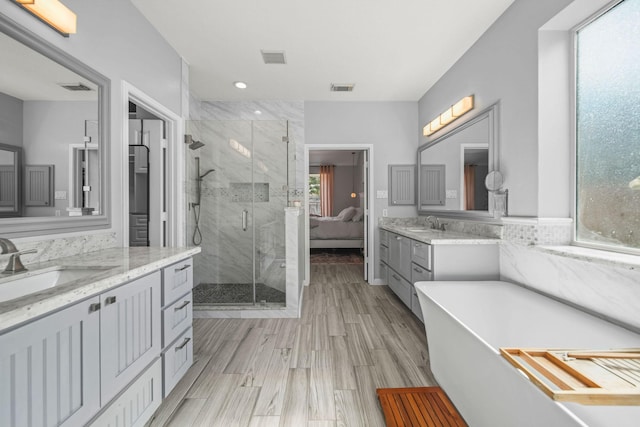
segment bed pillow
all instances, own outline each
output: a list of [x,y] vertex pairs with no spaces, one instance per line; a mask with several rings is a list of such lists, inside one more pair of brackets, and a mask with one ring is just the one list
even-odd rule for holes
[[362,208],[356,208],[356,212],[352,219],[353,222],[359,222],[363,220],[364,214],[364,209]]
[[339,220],[344,222],[351,221],[354,216],[356,213],[356,208],[351,206],[344,209],[338,214],[336,218]]

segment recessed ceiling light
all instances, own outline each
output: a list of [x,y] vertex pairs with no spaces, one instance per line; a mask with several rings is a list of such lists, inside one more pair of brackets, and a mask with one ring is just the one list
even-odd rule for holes
[[239,89],[245,89],[247,88],[247,84],[244,82],[240,81],[236,81],[235,83],[234,81],[234,86]]

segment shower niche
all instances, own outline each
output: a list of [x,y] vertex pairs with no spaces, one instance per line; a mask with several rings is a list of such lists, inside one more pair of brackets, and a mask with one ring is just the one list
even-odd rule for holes
[[[188,198],[188,216],[187,233],[192,244],[199,244],[203,252],[194,260],[194,304],[201,309],[211,306],[246,306],[271,308],[285,305],[285,209],[288,204],[289,155],[294,151],[287,139],[287,121],[260,121],[192,121],[187,123],[187,130],[194,140],[201,141],[203,145],[195,150],[187,150]],[[216,172],[200,179],[202,172],[213,168]]]

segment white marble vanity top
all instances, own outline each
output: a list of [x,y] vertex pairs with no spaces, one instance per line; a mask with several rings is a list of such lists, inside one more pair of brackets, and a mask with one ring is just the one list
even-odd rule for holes
[[114,287],[195,255],[201,251],[200,247],[183,248],[136,247],[134,248],[114,248],[63,258],[54,259],[44,263],[27,264],[28,271],[14,276],[5,277],[0,275],[0,286],[15,277],[21,277],[40,272],[44,269],[55,268],[85,268],[98,267],[95,274],[41,291],[0,303],[0,330],[8,329],[20,324],[71,304],[99,294]]
[[445,231],[430,229],[426,227],[414,226],[388,225],[380,225],[380,228],[421,242],[433,245],[448,245],[463,244],[467,245],[474,244],[498,244],[502,240],[492,237],[487,237],[470,234],[451,231]]

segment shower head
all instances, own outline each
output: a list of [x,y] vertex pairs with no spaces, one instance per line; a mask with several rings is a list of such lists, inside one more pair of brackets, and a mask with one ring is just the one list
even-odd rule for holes
[[185,135],[185,144],[189,144],[189,148],[192,150],[196,150],[206,145],[205,144],[199,141],[193,140],[192,136],[190,134],[186,134],[188,135]]
[[215,171],[215,169],[211,169],[207,171],[203,174],[199,176],[200,181],[201,180],[206,176],[211,173]]

